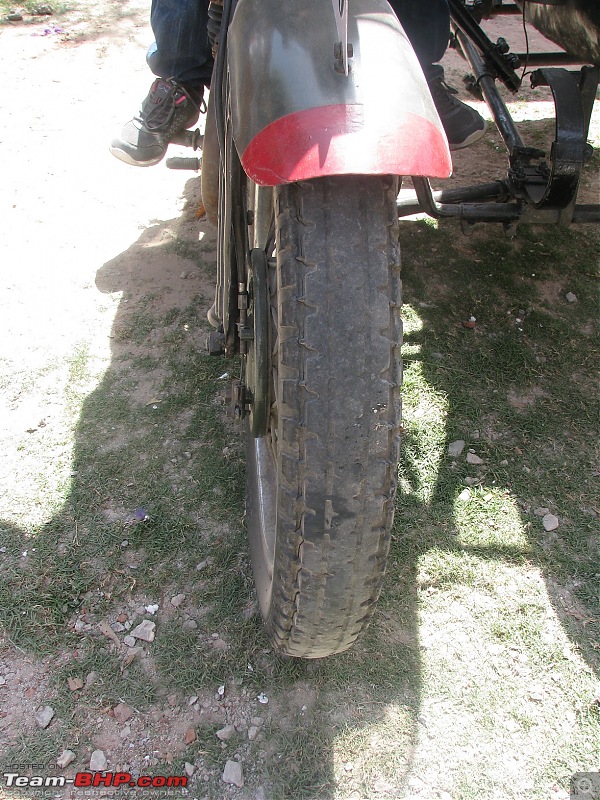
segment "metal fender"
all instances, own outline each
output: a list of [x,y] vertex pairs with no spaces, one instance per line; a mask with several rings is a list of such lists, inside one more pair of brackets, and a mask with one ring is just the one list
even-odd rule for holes
[[239,0],[229,29],[227,54],[230,72],[233,136],[244,170],[257,184],[270,186],[329,175],[352,174],[386,174],[449,177],[452,167],[447,141],[420,66],[409,41],[387,0],[349,0],[348,40],[352,46],[349,75],[336,71],[334,49],[338,37],[331,3],[326,0]]

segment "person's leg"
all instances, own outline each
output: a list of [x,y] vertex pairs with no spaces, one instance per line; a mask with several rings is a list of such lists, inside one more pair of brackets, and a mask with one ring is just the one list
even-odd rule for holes
[[450,35],[450,14],[447,0],[429,0],[425,2],[421,0],[389,0],[392,7],[401,22],[402,26],[410,41],[426,76],[430,66],[441,60],[448,46]]
[[429,0],[425,3],[420,0],[389,0],[411,43],[424,72],[437,110],[446,133],[451,150],[460,149],[474,143],[484,135],[487,125],[478,112],[458,99],[454,90],[447,86],[444,80],[444,68],[439,64],[448,46],[450,34],[450,14],[447,0]]
[[156,40],[156,48],[149,57],[148,62],[153,72],[161,78],[174,80],[185,87],[188,91],[210,85],[213,63],[208,35],[208,0],[153,0],[151,8],[151,24]]
[[151,23],[156,39],[156,44],[149,49],[147,59],[152,71],[159,76],[153,83],[139,113],[124,126],[120,136],[112,141],[110,148],[113,155],[126,163],[137,166],[151,166],[162,160],[173,137],[197,122],[205,86],[209,86],[213,63],[207,28],[209,0],[153,0],[151,10]]

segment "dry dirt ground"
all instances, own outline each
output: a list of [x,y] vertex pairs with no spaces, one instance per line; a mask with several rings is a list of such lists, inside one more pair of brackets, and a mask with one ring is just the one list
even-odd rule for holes
[[[210,297],[212,287],[208,276],[177,254],[155,258],[152,249],[169,237],[192,240],[202,236],[207,242],[207,260],[214,251],[214,235],[197,216],[199,197],[195,178],[160,167],[148,170],[130,169],[109,156],[107,144],[147,92],[150,76],[143,57],[151,36],[148,21],[149,3],[106,0],[65,14],[58,19],[16,24],[0,28],[0,62],[2,81],[0,140],[2,239],[0,243],[2,290],[0,301],[0,358],[20,362],[23,373],[36,373],[45,361],[65,359],[88,325],[106,324],[102,358],[111,356],[112,317],[104,312],[157,289],[164,310],[188,306],[191,293]],[[242,730],[262,724],[264,716],[254,698],[239,696],[231,706],[216,704],[211,692],[182,709],[170,695],[150,713],[147,726],[134,719],[123,736],[123,724],[103,724],[102,709],[91,711],[87,722],[102,729],[95,746],[113,754],[115,764],[143,769],[135,760],[135,752],[148,752],[148,737],[152,737],[151,748],[161,759],[173,753],[202,713],[217,725],[235,724]],[[14,741],[33,727],[29,724],[49,682],[48,668],[13,648],[6,652],[2,665],[3,716],[0,720],[0,742]],[[46,402],[43,410],[34,401],[0,410],[1,437],[50,419],[53,412]],[[457,154],[456,178],[464,183],[483,176],[482,163],[488,164],[496,155],[493,148]],[[4,490],[12,505],[29,489],[6,462],[0,469]],[[311,706],[311,689],[301,686],[288,703],[300,713]],[[224,796],[256,800],[264,795],[261,787],[239,791],[223,788]],[[153,386],[139,386],[140,403],[152,398]],[[447,64],[450,81],[462,71],[450,56]],[[597,197],[595,178],[586,185],[586,199]],[[140,610],[125,608],[123,619],[130,622]],[[549,104],[539,103],[537,113],[544,119]]]

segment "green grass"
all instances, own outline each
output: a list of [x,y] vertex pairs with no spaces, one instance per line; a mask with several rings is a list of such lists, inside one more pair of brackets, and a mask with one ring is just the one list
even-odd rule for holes
[[[127,701],[143,719],[165,706],[165,695],[173,693],[184,710],[191,694],[211,698],[222,683],[233,706],[197,724],[197,741],[168,764],[161,760],[147,769],[180,773],[186,760],[207,774],[195,787],[214,798],[223,797],[220,775],[226,757],[241,753],[248,787],[266,785],[270,800],[330,800],[401,797],[420,791],[456,798],[546,798],[554,785],[566,789],[571,772],[594,769],[599,720],[593,699],[599,666],[599,532],[597,496],[598,350],[593,328],[597,314],[598,233],[592,230],[560,231],[523,228],[514,243],[486,227],[465,240],[454,226],[402,223],[405,337],[404,424],[398,501],[388,570],[376,618],[363,640],[347,654],[314,663],[278,658],[271,652],[255,610],[244,524],[243,429],[226,418],[219,394],[238,364],[207,357],[198,345],[206,331],[200,294],[183,307],[158,310],[161,288],[119,308],[113,331],[111,362],[95,353],[92,332],[75,344],[66,363],[48,365],[45,378],[57,382],[62,410],[57,423],[20,436],[9,453],[27,482],[16,509],[5,500],[0,608],[7,655],[16,652],[54,664],[49,692],[58,722],[42,733],[26,727],[8,754],[12,761],[54,760],[67,741],[77,741],[78,754],[95,746],[90,713]],[[157,621],[156,638],[130,665],[96,626],[121,614],[132,627],[146,617]],[[245,719],[262,712],[266,721],[256,742],[239,733],[223,748],[213,732],[237,714]],[[546,506],[561,519],[557,531],[547,534],[534,510]],[[67,679],[92,673],[98,678],[83,694],[68,690]],[[36,375],[18,377],[21,392],[36,393]],[[459,438],[467,443],[461,457],[448,457],[448,445]],[[480,466],[466,463],[469,449],[482,459]],[[169,600],[181,592],[187,599],[176,609]],[[143,610],[151,602],[161,606],[154,618]],[[0,386],[10,391],[12,375],[2,374]],[[256,703],[259,691],[269,695],[267,708]],[[472,315],[478,320],[474,330],[461,326]],[[565,301],[567,291],[577,294],[577,304]]]

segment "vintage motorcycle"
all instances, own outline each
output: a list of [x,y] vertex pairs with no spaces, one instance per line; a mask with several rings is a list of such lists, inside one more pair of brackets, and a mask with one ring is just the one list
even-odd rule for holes
[[[520,221],[561,225],[600,221],[600,206],[576,204],[580,172],[592,151],[586,140],[600,72],[600,3],[595,0],[450,0],[453,44],[469,64],[474,86],[483,94],[508,150],[507,176],[479,186],[433,192],[428,178],[448,178],[452,165],[445,136],[420,67],[404,31],[386,0],[227,0],[209,5],[216,60],[203,144],[202,195],[209,219],[218,226],[217,297],[208,317],[215,327],[208,346],[212,354],[240,355],[241,372],[232,389],[232,404],[247,426],[247,525],[259,607],[270,639],[279,653],[309,659],[345,651],[366,628],[380,593],[390,541],[401,429],[401,358],[399,217],[423,211],[434,217],[514,225]],[[514,93],[520,88],[519,65],[527,61],[533,85],[551,87],[556,109],[556,136],[549,155],[524,143],[495,84],[500,81]],[[512,54],[504,38],[492,43],[480,23],[500,14],[520,14],[563,49],[560,53]],[[416,195],[397,202],[402,176],[411,176]]]

